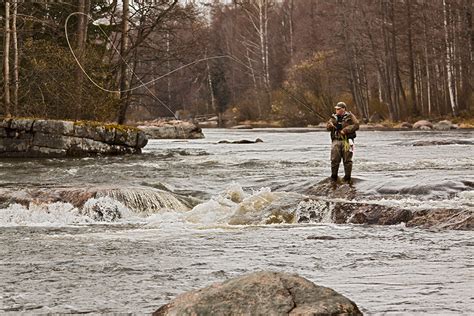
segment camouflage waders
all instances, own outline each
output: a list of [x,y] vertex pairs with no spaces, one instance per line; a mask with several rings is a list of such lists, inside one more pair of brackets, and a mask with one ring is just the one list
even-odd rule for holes
[[344,179],[348,181],[351,179],[352,166],[352,162],[353,152],[348,149],[349,146],[344,146],[344,140],[339,140],[335,139],[332,141],[331,156],[331,178],[335,180],[337,179],[338,171],[341,160],[342,159],[344,167],[344,172],[345,174]]
[[[331,132],[330,134],[332,142],[331,153],[331,177],[333,180],[337,180],[338,171],[341,160],[343,161],[345,175],[343,180],[350,181],[352,169],[353,147],[351,143],[356,136],[356,132],[359,128],[359,122],[353,114],[349,112],[345,112],[342,114],[333,114],[328,122],[326,126],[327,130]],[[340,107],[336,107],[337,111],[341,109]]]

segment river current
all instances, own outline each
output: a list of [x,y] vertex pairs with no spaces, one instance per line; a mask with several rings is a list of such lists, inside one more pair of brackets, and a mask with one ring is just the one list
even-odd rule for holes
[[[322,213],[319,222],[297,223],[297,209],[302,207],[301,197],[313,195],[332,200],[373,203],[416,210],[446,208],[464,210],[474,210],[474,132],[467,130],[443,131],[359,131],[354,156],[353,184],[348,192],[345,184],[333,186],[328,182],[330,141],[327,132],[313,129],[263,129],[243,130],[207,129],[202,140],[150,140],[142,155],[69,159],[30,159],[0,160],[0,188],[14,192],[18,198],[36,191],[51,194],[66,189],[78,190],[106,188],[116,193],[90,199],[85,206],[108,205],[120,216],[99,219],[69,203],[57,201],[20,204],[3,201],[0,205],[0,312],[35,314],[56,313],[150,313],[180,293],[250,272],[267,270],[297,273],[320,285],[330,287],[353,300],[365,314],[423,315],[474,314],[474,232],[463,231],[409,228],[402,224],[394,226],[339,225],[332,223]],[[246,144],[217,144],[222,140],[251,140],[262,139],[264,143]],[[295,216],[276,222],[282,208]]]

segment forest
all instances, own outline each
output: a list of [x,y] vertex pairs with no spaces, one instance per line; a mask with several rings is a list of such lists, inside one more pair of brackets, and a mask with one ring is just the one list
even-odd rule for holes
[[225,1],[129,0],[24,1],[4,1],[0,9],[2,71],[0,115],[60,119],[110,121],[122,123],[168,117],[191,119],[202,116],[228,117],[236,121],[277,121],[283,126],[304,126],[325,121],[338,101],[345,101],[353,113],[366,122],[377,117],[396,122],[421,118],[472,118],[474,57],[473,0],[229,0]]

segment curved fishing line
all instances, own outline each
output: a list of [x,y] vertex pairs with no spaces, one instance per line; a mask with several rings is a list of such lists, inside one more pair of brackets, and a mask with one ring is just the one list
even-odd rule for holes
[[[160,76],[142,84],[132,88],[124,90],[111,90],[103,87],[92,79],[88,74],[82,65],[79,61],[71,46],[67,29],[67,27],[70,17],[77,14],[81,14],[86,16],[90,19],[92,19],[90,16],[81,12],[74,12],[69,15],[66,20],[65,25],[65,32],[67,43],[73,57],[78,65],[82,71],[91,82],[98,88],[103,91],[112,93],[133,91],[150,84],[153,83],[182,69],[207,60],[217,59],[224,58],[232,58],[227,55],[222,55],[209,57],[198,59],[187,64],[181,66]],[[124,58],[121,56],[122,60]],[[127,64],[128,68],[130,66]]]
[[[147,85],[143,85],[144,83],[142,79],[136,73],[123,57],[117,47],[113,42],[110,37],[106,34],[102,27],[99,24],[99,28],[104,36],[105,36],[112,46],[115,51],[120,57],[122,61],[127,67],[131,72],[133,76],[135,76],[138,80],[143,86],[150,94],[153,98],[163,105],[173,116],[176,119],[178,119],[171,109],[155,94],[153,93]],[[184,136],[184,128],[181,127]],[[90,17],[83,13],[79,13],[86,15],[89,19]]]
[[[151,96],[167,109],[176,120],[178,119],[174,112],[156,95],[152,92],[148,86],[165,77],[170,75],[175,72],[203,61],[221,58],[227,58],[230,56],[215,56],[199,59],[179,67],[147,82],[145,82],[141,79],[127,62],[109,36],[108,36],[100,25],[98,26],[102,33],[107,39],[122,61],[133,76],[137,78],[140,83],[138,86],[123,90],[113,90],[105,88],[95,81],[87,72],[75,54],[69,39],[68,27],[69,19],[75,15],[81,15],[86,16],[90,21],[93,18],[89,15],[81,12],[72,12],[66,19],[64,28],[65,30],[65,35],[68,47],[74,59],[81,70],[90,82],[96,87],[104,92],[113,93],[120,93],[133,91],[143,87],[149,92]],[[185,135],[184,129],[181,125],[183,136]]]

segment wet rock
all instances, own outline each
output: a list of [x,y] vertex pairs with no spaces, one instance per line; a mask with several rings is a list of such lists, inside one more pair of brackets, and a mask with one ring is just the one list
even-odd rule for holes
[[6,120],[0,120],[0,157],[53,157],[101,155],[114,155],[140,153],[147,141],[144,133],[135,128],[126,126],[106,124],[95,122],[79,122],[52,120],[15,118]]
[[254,141],[245,139],[241,140],[231,141],[224,140],[218,141],[218,144],[247,144],[262,143],[263,141],[262,139],[258,138]]
[[426,120],[419,120],[413,124],[413,129],[429,130],[433,129],[433,124],[430,122]]
[[452,123],[451,121],[447,120],[443,120],[438,122],[433,125],[433,128],[437,130],[447,130],[460,128],[457,125]]
[[[158,212],[161,210],[187,211],[191,209],[196,201],[165,191],[153,188],[141,187],[123,187],[97,186],[95,187],[66,187],[26,189],[22,190],[6,188],[0,188],[0,204],[3,208],[15,203],[24,205],[28,207],[30,204],[41,205],[45,205],[58,202],[69,203],[80,210],[86,209],[86,204],[91,200],[97,200],[104,198],[114,200],[135,213],[146,215],[150,215]],[[101,211],[100,207],[85,212],[95,218],[107,217],[109,213],[107,210]]]
[[146,133],[145,134],[149,137],[147,138],[156,139],[199,139],[204,138],[201,128],[194,124],[190,122],[175,120],[171,121],[157,121],[147,122],[142,124],[137,127]]
[[446,209],[439,209],[437,210],[425,210],[417,211],[413,213],[413,218],[406,225],[412,227],[431,228],[447,229],[464,230],[474,230],[474,212],[466,210]]
[[308,236],[307,239],[310,240],[335,240],[338,238],[331,236]]
[[222,283],[217,283],[202,289],[188,292],[179,296],[169,303],[159,308],[153,315],[157,316],[172,315],[337,315],[341,314],[350,315],[362,315],[355,303],[342,295],[329,288],[319,286],[297,275],[284,273],[270,272],[258,272],[228,280]]
[[402,122],[399,126],[400,128],[409,129],[413,128],[413,125],[410,123],[406,122]]
[[407,223],[412,217],[412,212],[408,210],[385,206],[380,204],[358,203],[357,202],[351,203],[337,202],[333,204],[331,217],[333,222],[340,224],[349,223],[358,224],[381,225],[394,225],[402,223]]
[[466,139],[442,139],[438,140],[423,140],[411,142],[413,146],[430,146],[437,145],[435,146],[442,145],[450,145],[457,144],[466,145],[470,145],[474,144],[474,142],[470,140]]
[[[325,197],[336,198],[353,199],[357,196],[357,192],[356,187],[343,181],[340,177],[335,183],[330,177],[321,181],[315,185],[308,188],[303,193],[307,195],[323,196]],[[358,180],[352,177],[352,182],[357,182]]]

